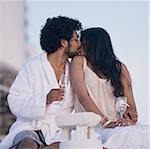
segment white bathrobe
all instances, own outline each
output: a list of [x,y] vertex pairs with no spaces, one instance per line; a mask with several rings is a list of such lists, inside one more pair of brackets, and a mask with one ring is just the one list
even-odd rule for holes
[[[70,78],[68,77],[67,85],[65,88],[65,96],[61,104],[58,102],[54,102],[48,106],[46,106],[46,97],[48,93],[49,93],[51,89],[59,88],[59,86],[53,69],[51,65],[47,59],[47,54],[44,52],[38,56],[34,58],[24,65],[20,70],[13,84],[10,89],[8,100],[9,106],[11,111],[17,118],[16,122],[11,126],[9,133],[0,144],[0,149],[8,149],[12,145],[14,137],[16,136],[16,134],[23,130],[37,130],[41,129],[45,138],[46,143],[49,144],[61,140],[59,128],[56,125],[55,120],[55,116],[58,114],[70,113],[73,108],[73,102],[74,94],[70,82]],[[69,62],[66,62],[66,68],[65,72],[69,77]]]

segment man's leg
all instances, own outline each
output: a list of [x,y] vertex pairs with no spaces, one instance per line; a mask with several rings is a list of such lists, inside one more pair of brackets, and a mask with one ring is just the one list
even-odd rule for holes
[[57,142],[58,143],[54,143],[50,145],[43,147],[45,148],[39,148],[42,149],[59,149],[59,143]]
[[33,139],[29,138],[26,138],[24,139],[18,143],[18,146],[17,144],[16,149],[38,149],[38,143],[36,143]]
[[9,149],[38,149],[39,147],[43,147],[44,145],[42,141],[40,139],[37,133],[38,132],[36,132],[32,130],[26,130],[19,132],[15,137],[13,141],[13,146]]

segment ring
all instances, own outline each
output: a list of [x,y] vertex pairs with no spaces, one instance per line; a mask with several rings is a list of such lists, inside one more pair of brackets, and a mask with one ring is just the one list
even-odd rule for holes
[[131,123],[130,122],[126,123],[129,125],[127,126],[131,126]]

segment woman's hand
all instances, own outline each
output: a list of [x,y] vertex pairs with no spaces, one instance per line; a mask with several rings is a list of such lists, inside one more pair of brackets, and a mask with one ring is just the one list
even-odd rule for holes
[[116,126],[129,126],[134,125],[133,121],[130,119],[122,118],[124,119],[120,119],[116,122]]
[[120,119],[115,122],[111,122],[107,124],[108,121],[110,121],[106,118],[108,117],[104,117],[101,122],[100,125],[101,123],[102,127],[109,128],[114,128],[120,126],[121,127],[122,125],[122,127],[134,125],[134,123],[130,118],[126,118]]
[[106,116],[104,116],[101,121],[99,125],[100,127],[107,128],[112,128],[116,127],[116,122],[110,122]]
[[109,123],[109,124],[104,127],[106,128],[115,128],[116,126],[116,122],[113,122]]
[[137,122],[138,116],[136,109],[132,107],[128,107],[123,116],[125,117],[123,118],[130,119],[133,123],[133,125]]
[[129,119],[128,119],[122,118],[124,119],[121,119],[115,122],[110,122],[107,126],[106,124],[105,128],[114,128],[120,126],[118,127],[125,126],[123,127],[128,126],[134,125],[133,124],[133,122]]

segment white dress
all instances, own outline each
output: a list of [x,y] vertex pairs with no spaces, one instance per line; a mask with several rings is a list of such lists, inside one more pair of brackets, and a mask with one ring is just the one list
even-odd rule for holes
[[[142,125],[137,124],[133,126],[120,127],[112,128],[96,128],[96,131],[98,134],[99,139],[101,139],[104,146],[110,149],[150,149],[150,127]],[[86,59],[84,57],[84,66],[83,64],[85,82],[88,92],[90,96],[97,106],[106,117],[112,122],[117,120],[117,114],[115,106],[115,97],[112,93],[113,89],[109,81],[106,79],[99,78],[96,73],[93,72],[87,65]],[[76,98],[75,103],[75,111],[78,112],[83,112],[85,111],[83,107],[79,102],[78,98]]]

